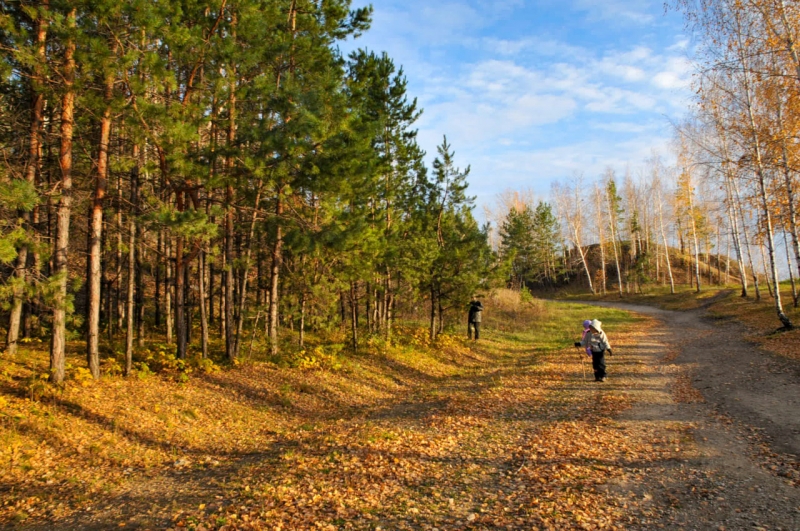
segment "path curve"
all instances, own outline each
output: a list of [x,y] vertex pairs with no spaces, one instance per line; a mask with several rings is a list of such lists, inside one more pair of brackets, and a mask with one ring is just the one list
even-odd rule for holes
[[800,456],[800,364],[761,350],[755,345],[743,339],[743,331],[733,323],[713,320],[704,316],[704,310],[672,311],[647,306],[622,303],[586,302],[593,305],[617,308],[655,317],[667,326],[673,339],[681,348],[680,356],[674,362],[691,368],[693,385],[713,407],[765,433],[771,439],[776,450]]
[[657,493],[653,504],[670,507],[665,513],[670,518],[662,524],[665,529],[729,530],[740,529],[800,530],[800,364],[764,351],[744,339],[743,330],[734,323],[709,318],[703,309],[687,311],[672,311],[641,305],[611,302],[580,301],[581,303],[630,311],[656,318],[660,323],[655,332],[664,349],[665,357],[653,362],[662,364],[661,370],[683,376],[685,383],[701,394],[703,399],[675,402],[669,412],[645,408],[634,413],[640,420],[650,415],[654,421],[669,418],[691,427],[690,432],[697,446],[697,456],[677,463],[665,476],[647,479],[638,489]]

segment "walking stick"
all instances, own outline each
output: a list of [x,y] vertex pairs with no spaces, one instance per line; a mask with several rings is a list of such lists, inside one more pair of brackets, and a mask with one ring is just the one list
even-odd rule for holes
[[580,358],[581,356],[581,362],[583,373],[583,378],[584,382],[586,380],[585,367],[585,360],[583,355],[581,353]]
[[581,351],[579,355],[580,356],[583,375],[583,380],[585,381],[586,380],[585,367],[585,362],[583,354],[585,353],[582,349],[582,345],[577,342],[573,345],[577,348],[581,348]]

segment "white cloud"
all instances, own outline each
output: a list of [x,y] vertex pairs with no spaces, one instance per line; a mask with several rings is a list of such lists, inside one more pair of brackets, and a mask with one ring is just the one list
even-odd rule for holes
[[466,94],[457,100],[427,107],[420,124],[420,141],[440,143],[442,134],[446,133],[454,144],[470,150],[486,148],[488,143],[499,137],[513,134],[518,135],[533,127],[556,123],[572,114],[577,107],[575,101],[567,97],[547,94],[523,94],[496,100],[481,100],[470,94]]
[[664,89],[687,89],[691,82],[691,64],[687,59],[680,57],[670,57],[667,61],[664,69],[656,74],[652,80],[654,86]]
[[653,0],[575,0],[574,4],[577,9],[588,12],[592,18],[599,19],[616,23],[628,23],[645,24],[654,22],[653,8],[654,3]]
[[590,127],[594,129],[612,132],[634,134],[641,134],[650,131],[652,131],[658,127],[651,123],[616,121],[610,121],[608,122],[596,122],[591,124]]
[[477,45],[481,47],[485,50],[503,56],[515,56],[524,51],[535,49],[537,43],[535,39],[530,38],[514,40],[510,40],[493,38],[484,38]]
[[454,1],[433,3],[425,2],[413,2],[397,7],[388,7],[376,10],[374,17],[374,26],[393,28],[393,33],[401,34],[413,39],[422,39],[415,44],[423,42],[427,45],[444,43],[454,39],[458,39],[481,26],[484,22],[479,12],[465,2]]
[[671,52],[680,52],[688,50],[691,42],[688,38],[683,38],[678,40],[672,45],[667,48],[666,51]]
[[[599,56],[593,56],[592,51],[571,46],[555,63],[525,61],[524,57],[501,57],[464,65],[455,75],[442,71],[428,79],[422,103],[425,113],[419,125],[421,141],[439,144],[443,132],[457,145],[473,153],[489,149],[493,142],[505,147],[510,145],[508,138],[535,136],[535,129],[570,121],[579,115],[589,117],[593,114],[610,118],[594,123],[627,124],[623,126],[596,125],[591,129],[623,134],[636,134],[632,118],[622,121],[611,117],[636,116],[642,113],[666,114],[684,108],[682,91],[688,81],[689,64],[684,58],[656,53],[649,47],[637,46],[624,50],[611,50]],[[535,49],[535,42],[527,40],[508,45],[507,50]]]
[[[387,0],[383,6],[376,5],[374,32],[355,44],[389,52],[397,65],[405,65],[409,81],[409,96],[418,98],[424,113],[418,123],[420,144],[432,158],[445,133],[455,149],[459,166],[473,165],[470,192],[481,197],[493,197],[499,189],[533,187],[546,195],[550,181],[580,172],[592,179],[608,166],[620,168],[648,157],[653,147],[665,147],[671,132],[665,115],[681,114],[690,95],[691,65],[685,56],[692,44],[677,26],[671,42],[649,38],[648,33],[660,24],[661,0],[536,0],[533,4],[545,16],[552,13],[567,14],[598,33],[597,41],[573,40],[561,35],[560,29],[529,34],[507,31],[503,21],[532,5],[528,0],[447,0],[441,4],[420,0]],[[627,28],[621,31],[606,31],[605,26]]]
[[[622,170],[627,167],[634,167],[652,155],[654,149],[667,153],[670,140],[667,128],[661,131],[654,131],[650,134],[638,136],[634,139],[611,146],[602,139],[598,138],[545,149],[521,149],[505,151],[500,155],[489,155],[475,159],[472,170],[472,176],[487,175],[503,175],[503,183],[513,189],[531,189],[539,193],[546,194],[552,181],[571,177],[576,174],[581,174],[589,181],[594,181],[602,175],[606,168],[610,167]],[[498,192],[496,180],[487,181],[473,176],[470,182],[470,190],[482,198]]]

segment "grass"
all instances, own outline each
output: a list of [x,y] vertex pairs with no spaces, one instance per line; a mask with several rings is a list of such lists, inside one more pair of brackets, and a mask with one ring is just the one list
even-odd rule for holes
[[791,331],[778,330],[783,327],[778,319],[774,299],[770,296],[766,286],[761,286],[761,299],[756,301],[754,288],[750,284],[747,298],[741,297],[741,286],[737,284],[722,286],[701,286],[700,293],[686,285],[678,285],[673,295],[668,286],[648,286],[643,294],[625,293],[621,299],[617,292],[594,296],[586,293],[563,293],[558,296],[563,300],[602,300],[651,305],[668,310],[684,311],[706,308],[709,316],[721,322],[734,322],[746,329],[746,338],[758,344],[768,351],[790,359],[800,360],[800,309],[793,306],[791,286],[788,281],[779,284],[784,312],[796,327]]

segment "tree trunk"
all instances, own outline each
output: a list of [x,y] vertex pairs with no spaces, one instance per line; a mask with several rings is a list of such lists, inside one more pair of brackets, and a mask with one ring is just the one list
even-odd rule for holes
[[786,253],[787,262],[787,266],[789,274],[793,301],[793,305],[796,309],[798,306],[798,293],[792,268],[792,262],[788,240],[786,230],[783,231],[783,236]]
[[251,335],[251,339],[247,355],[247,358],[250,359],[252,353],[253,347],[257,334],[259,321],[261,313],[261,310],[258,310],[255,319]]
[[381,277],[380,275],[376,275],[376,281],[372,289],[372,298],[374,302],[372,309],[372,315],[371,320],[373,324],[373,328],[375,332],[380,331],[380,321],[379,321],[381,302],[382,298],[378,289],[378,287]]
[[202,359],[208,359],[208,346],[209,340],[208,321],[206,309],[206,300],[205,277],[206,266],[205,261],[205,251],[199,252],[198,275],[199,303],[200,309],[201,331],[201,339]]
[[372,308],[371,293],[371,283],[367,281],[365,288],[364,296],[365,300],[365,313],[367,329],[368,333],[371,334],[374,332],[373,328],[374,324],[372,320],[371,313]]
[[344,332],[347,320],[345,300],[344,292],[340,290],[339,296],[340,316],[340,329]]
[[256,256],[256,306],[260,308],[264,304],[264,300],[262,299],[263,291],[263,284],[262,280],[263,276],[263,252],[261,247],[259,244],[258,249]]
[[351,330],[352,345],[354,353],[358,353],[358,321],[357,300],[357,296],[355,282],[351,281],[350,284],[350,296]]
[[272,253],[272,261],[270,279],[269,323],[269,332],[272,356],[277,356],[279,351],[278,336],[278,325],[279,281],[280,269],[282,262],[282,247],[283,243],[282,230],[282,218],[284,206],[282,197],[283,193],[283,185],[277,187],[275,212],[276,216],[276,233]]
[[[225,168],[227,172],[225,226],[225,257],[227,266],[225,270],[225,311],[224,315],[225,325],[225,349],[226,357],[230,360],[236,359],[237,353],[237,327],[234,321],[234,259],[233,255],[234,223],[235,212],[233,203],[234,199],[233,173],[235,164],[232,152],[226,158]],[[229,113],[227,136],[228,149],[233,151],[236,129],[236,86],[234,80],[229,85],[228,109]],[[235,68],[232,75],[235,79]]]
[[300,349],[304,349],[304,343],[305,337],[304,333],[305,329],[305,319],[306,297],[306,293],[304,290],[301,294],[300,305],[300,313],[299,336],[299,345]]
[[730,281],[730,261],[731,237],[730,233],[726,233],[726,255],[725,282],[725,286],[729,285]]
[[136,343],[137,347],[142,347],[145,335],[145,301],[144,278],[144,247],[143,226],[137,219],[140,213],[140,206],[139,204],[142,173],[141,168],[146,168],[146,163],[145,154],[146,148],[139,150],[139,157],[137,162],[139,169],[136,173],[136,177],[131,184],[132,188],[131,195],[132,202],[131,207],[133,215],[136,220],[135,227],[135,237],[137,248],[135,252],[135,293],[136,331]]
[[154,324],[156,329],[160,329],[161,323],[161,263],[163,248],[162,231],[159,229],[157,236],[157,246],[156,255],[154,261],[155,272],[154,273],[155,290],[154,305]]
[[615,227],[616,222],[612,211],[611,210],[612,206],[610,198],[607,193],[607,198],[609,210],[609,223],[611,234],[611,239],[614,252],[618,283],[618,290],[621,298],[623,295],[623,286],[621,269],[617,247],[617,237]]
[[761,290],[757,270],[755,267],[752,255],[752,246],[747,231],[746,221],[741,201],[739,198],[738,184],[735,184],[736,190],[736,204],[738,208],[738,212],[742,223],[742,235],[744,239],[744,245],[747,251],[748,263],[752,275],[756,301],[760,301],[761,297]]
[[792,30],[791,25],[786,15],[785,3],[784,0],[779,0],[780,12],[781,21],[784,27],[785,34],[782,40],[785,40],[786,44],[786,48],[794,63],[796,76],[797,76],[797,81],[800,82],[800,55],[797,50],[795,39]]
[[209,261],[207,257],[205,259],[205,267],[207,274],[207,291],[208,313],[208,321],[209,327],[213,326],[215,322],[214,297],[215,284],[214,277],[214,266],[213,261]]
[[[39,166],[41,155],[41,130],[44,118],[45,99],[42,88],[37,85],[43,82],[40,67],[45,65],[46,59],[46,40],[48,21],[43,17],[39,17],[36,23],[36,63],[31,81],[31,87],[33,95],[31,109],[31,120],[29,134],[28,161],[25,170],[25,181],[35,187],[37,170]],[[9,354],[15,354],[17,349],[24,298],[23,296],[29,250],[27,244],[22,244],[19,248],[14,272],[16,283],[13,292],[13,299],[7,336],[7,350]],[[25,227],[30,230],[30,212],[20,212]],[[41,7],[46,10],[49,5],[49,0],[42,0]]]
[[[595,295],[595,290],[592,282],[591,275],[585,253],[579,243],[575,245],[579,253],[581,260],[583,266],[587,277],[587,281],[589,286],[590,291]],[[525,283],[523,281],[522,283],[521,290]]]
[[665,254],[665,261],[670,284],[670,293],[675,295],[675,286],[669,254],[669,245],[666,234],[663,218],[663,208],[662,201],[661,190],[659,187],[657,201],[657,205],[659,218],[660,230],[663,242]]
[[769,275],[769,268],[767,264],[766,256],[764,252],[764,247],[763,243],[759,243],[759,250],[762,260],[762,265],[765,277],[765,280],[768,288],[768,292],[771,298],[775,298],[775,294],[773,291],[773,286],[770,280]]
[[391,307],[393,302],[392,277],[390,268],[387,265],[384,288],[384,312],[385,320],[383,324],[384,328],[385,340],[388,347],[391,343],[392,339],[392,325],[393,317]]
[[116,321],[116,328],[121,331],[123,329],[124,311],[122,308],[122,283],[123,261],[122,251],[123,245],[123,229],[122,206],[123,202],[122,195],[122,172],[118,172],[117,178],[115,214],[116,236],[115,263],[116,268],[115,273],[114,308],[114,318]]
[[171,239],[167,233],[165,236],[165,283],[164,287],[165,297],[166,342],[172,345],[174,332],[174,317],[173,300],[174,282],[173,273],[174,269],[172,263],[172,246]]
[[261,183],[256,196],[248,237],[247,248],[245,256],[240,283],[239,304],[236,320],[237,329],[235,338],[234,357],[238,357],[240,353],[240,348],[243,332],[244,313],[247,296],[248,281],[252,256],[252,249],[255,244],[255,230],[259,212],[262,189]]
[[194,302],[191,287],[191,274],[192,268],[191,261],[187,259],[184,259],[184,313],[187,353],[188,355],[188,348],[191,344],[192,340],[193,322],[193,304]]
[[693,193],[690,187],[689,194],[689,212],[691,224],[693,242],[694,252],[694,273],[696,284],[695,291],[700,294],[701,288],[701,284],[699,256],[700,256],[699,246],[694,209]]
[[601,220],[597,224],[598,230],[599,246],[601,258],[601,291],[604,296],[607,292],[607,274],[606,265],[605,248],[604,233],[602,227],[602,196],[599,187],[595,187],[596,203],[598,220]]
[[732,237],[735,250],[741,278],[741,297],[748,297],[748,285],[746,268],[744,254],[743,256],[741,237],[739,231],[739,225],[737,217],[735,198],[733,193],[732,178],[726,170],[725,182],[726,194],[728,202],[728,215],[731,225]]
[[234,322],[234,298],[233,243],[234,235],[233,186],[229,184],[226,188],[226,200],[227,210],[225,216],[225,262],[226,260],[224,291],[225,351],[226,356],[229,360],[233,360],[236,356],[235,347],[235,338],[234,336],[236,329]]
[[430,292],[431,305],[430,316],[430,328],[429,335],[431,342],[436,341],[436,333],[437,329],[436,324],[436,310],[437,306],[436,293],[435,288],[431,285]]
[[[54,274],[57,279],[57,288],[55,292],[50,353],[50,382],[60,384],[64,381],[65,373],[67,292],[68,278],[69,229],[72,203],[72,153],[74,118],[74,104],[75,98],[74,85],[75,61],[74,57],[76,44],[70,37],[65,44],[63,74],[64,92],[61,102],[61,117],[59,163],[61,171],[60,195],[57,210],[56,235],[53,248],[53,256]],[[74,29],[76,22],[76,9],[72,8],[67,18],[67,26]]]
[[113,77],[107,76],[105,83],[105,99],[107,103],[102,116],[100,126],[100,136],[98,146],[97,173],[94,196],[90,215],[91,219],[89,254],[89,277],[87,357],[89,369],[95,379],[100,378],[99,357],[99,338],[102,276],[103,206],[107,188],[108,156],[108,151],[111,127],[111,101],[113,89]]
[[129,238],[127,284],[126,325],[126,334],[125,375],[128,376],[132,373],[133,363],[134,314],[135,276],[135,228],[132,216],[129,225]]
[[[795,206],[796,200],[794,195],[793,182],[790,170],[787,145],[785,137],[782,141],[782,156],[784,181],[786,192],[786,201],[788,208],[788,228],[792,237],[792,246],[795,258],[795,263],[799,276],[800,274],[800,235],[798,235],[797,213]],[[790,269],[792,264],[789,264]]]
[[126,359],[125,374],[130,375],[132,371],[134,329],[136,314],[135,307],[136,277],[137,273],[136,260],[136,219],[135,206],[138,200],[139,158],[139,146],[135,144],[133,156],[136,161],[131,171],[130,178],[130,197],[131,209],[129,213],[128,226],[129,235],[128,248],[128,255],[126,319],[127,323],[126,332]]
[[775,288],[774,300],[777,316],[784,329],[791,330],[793,325],[783,310],[780,293],[774,242],[773,228],[766,188],[765,175],[761,146],[756,126],[749,76],[749,64],[744,52],[741,29],[738,25],[740,21],[737,19],[737,35],[739,47],[740,59],[744,68],[744,85],[751,139],[752,137],[756,168],[756,173],[758,180],[758,188],[764,219],[771,269],[772,282]]
[[[187,351],[187,337],[185,309],[185,272],[186,264],[184,254],[184,237],[180,235],[176,237],[175,264],[175,333],[177,344],[176,355],[178,359],[185,359]],[[178,212],[183,212],[185,208],[184,197],[184,191],[178,191],[177,196],[177,206]]]
[[438,315],[438,330],[437,335],[440,335],[444,333],[444,319],[443,315],[444,309],[443,310],[441,295],[438,299],[437,309]]
[[226,274],[228,263],[224,251],[222,254],[222,267],[220,271],[219,307],[219,331],[222,338],[226,337],[226,286],[228,282]]
[[377,275],[380,281],[376,283],[376,286],[374,290],[374,299],[375,301],[373,313],[376,331],[384,331],[384,317],[385,295],[384,297],[385,281],[382,275]]

